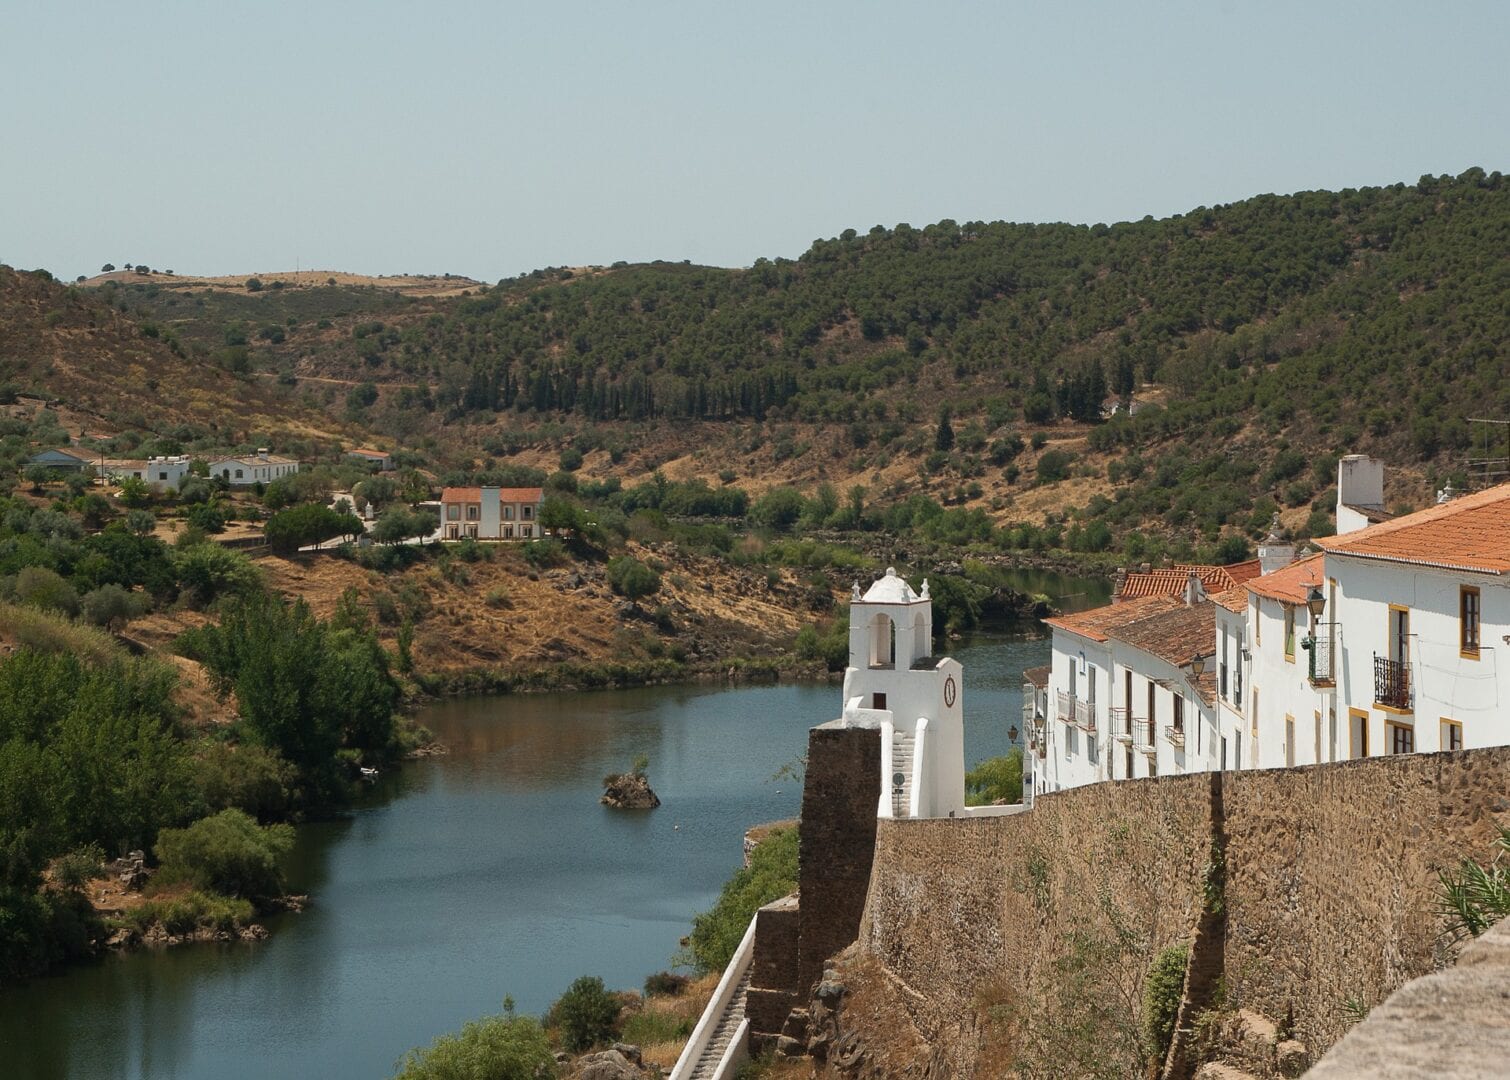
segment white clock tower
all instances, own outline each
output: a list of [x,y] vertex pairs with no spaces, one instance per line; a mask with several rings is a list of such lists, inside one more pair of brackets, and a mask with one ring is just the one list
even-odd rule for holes
[[857,582],[853,589],[850,612],[850,658],[844,681],[844,723],[880,727],[882,743],[882,793],[879,809],[880,817],[953,817],[964,810],[964,761],[960,663],[949,658],[932,657],[932,606],[926,579],[919,594],[890,567],[862,596]]

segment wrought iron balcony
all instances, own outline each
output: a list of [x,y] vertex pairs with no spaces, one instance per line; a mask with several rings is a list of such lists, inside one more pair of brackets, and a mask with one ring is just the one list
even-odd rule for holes
[[1185,744],[1185,733],[1183,728],[1170,724],[1165,728],[1164,733],[1167,741],[1176,747],[1183,748]]
[[1134,748],[1152,754],[1155,750],[1153,739],[1153,727],[1147,719],[1134,719],[1132,723],[1132,740]]
[[1112,707],[1110,711],[1110,724],[1112,738],[1125,742],[1131,739],[1131,720],[1128,708],[1124,707]]
[[1309,679],[1313,686],[1322,687],[1330,687],[1335,685],[1334,661],[1334,644],[1333,635],[1329,624],[1322,624],[1317,628],[1319,636],[1307,639],[1301,643],[1309,654]]
[[1375,699],[1376,704],[1404,710],[1412,709],[1412,701],[1408,663],[1374,655]]

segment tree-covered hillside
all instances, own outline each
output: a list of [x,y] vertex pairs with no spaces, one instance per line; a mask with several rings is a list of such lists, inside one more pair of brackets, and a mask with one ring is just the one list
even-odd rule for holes
[[1057,411],[1095,419],[1103,387],[1124,393],[1145,382],[1167,385],[1173,394],[1160,428],[1247,418],[1407,433],[1421,454],[1465,440],[1459,414],[1468,408],[1505,410],[1510,389],[1499,376],[1510,345],[1510,183],[1475,168],[1457,178],[1424,178],[1417,185],[1260,197],[1171,218],[1093,227],[940,222],[918,230],[902,224],[817,242],[797,260],[761,261],[746,271],[658,263],[583,275],[555,271],[511,281],[404,328],[382,356],[393,369],[435,381],[435,407],[451,413],[505,409],[562,410],[594,419],[771,417],[839,421],[893,416],[912,395],[884,394],[885,388],[925,381],[932,402],[996,399],[1038,421]]

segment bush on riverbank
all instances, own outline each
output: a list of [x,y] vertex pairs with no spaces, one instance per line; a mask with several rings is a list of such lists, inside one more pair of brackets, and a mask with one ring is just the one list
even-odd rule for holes
[[156,925],[168,934],[181,936],[203,931],[218,933],[236,933],[251,922],[255,909],[249,900],[195,890],[180,896],[149,900],[110,920],[109,925],[113,928],[124,929],[144,936]]
[[688,947],[691,963],[704,972],[722,969],[731,959],[756,911],[762,906],[789,894],[797,888],[798,858],[798,829],[791,828],[774,832],[751,852],[749,866],[739,869],[725,884],[713,908],[695,917]]
[[1007,754],[982,761],[965,775],[966,805],[975,806],[1021,802],[1023,791],[1023,750],[1019,747],[1013,747]]
[[180,829],[164,829],[159,836],[155,851],[161,863],[160,883],[189,882],[197,888],[252,900],[272,899],[283,895],[284,883],[279,861],[293,845],[293,828],[286,824],[259,826],[253,818],[238,809],[227,809]]
[[575,980],[550,1009],[545,1018],[545,1026],[559,1030],[561,1041],[566,1051],[578,1053],[611,1041],[615,1034],[615,1026],[621,1005],[617,997],[607,991],[601,978],[593,976],[584,976]]
[[553,1052],[543,1029],[534,1018],[517,1016],[507,1002],[503,1014],[467,1023],[458,1034],[440,1036],[426,1048],[410,1050],[399,1063],[395,1080],[550,1080],[558,1075]]

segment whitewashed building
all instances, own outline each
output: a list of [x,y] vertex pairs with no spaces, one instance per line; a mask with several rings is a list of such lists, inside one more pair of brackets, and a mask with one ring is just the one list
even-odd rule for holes
[[[1444,491],[1437,506],[1392,519],[1383,507],[1383,467],[1360,455],[1339,463],[1338,535],[1316,541],[1322,553],[1297,555],[1275,526],[1258,551],[1263,574],[1205,599],[1193,572],[1184,599],[1149,595],[1046,621],[1053,631],[1053,651],[1042,721],[1035,723],[1031,742],[1034,791],[1040,793],[1102,780],[1186,771],[1303,766],[1389,753],[1431,752],[1510,743],[1510,669],[1498,665],[1496,650],[1510,646],[1510,484],[1457,498]],[[1183,739],[1170,738],[1176,709],[1182,715]]]
[[187,477],[191,475],[191,459],[188,455],[154,456],[148,459],[106,459],[100,469],[102,477],[118,482],[127,477],[142,480],[153,492],[177,491]]
[[233,487],[250,486],[260,483],[264,484],[299,472],[300,464],[297,460],[271,454],[267,448],[260,448],[252,455],[221,455],[208,458],[209,474],[212,478],[220,478]]
[[1345,757],[1444,750],[1510,744],[1510,662],[1499,664],[1499,653],[1510,654],[1510,487],[1502,485],[1473,494],[1452,498],[1430,508],[1316,542],[1324,550],[1328,632],[1335,645],[1335,696],[1339,723],[1345,723]]

